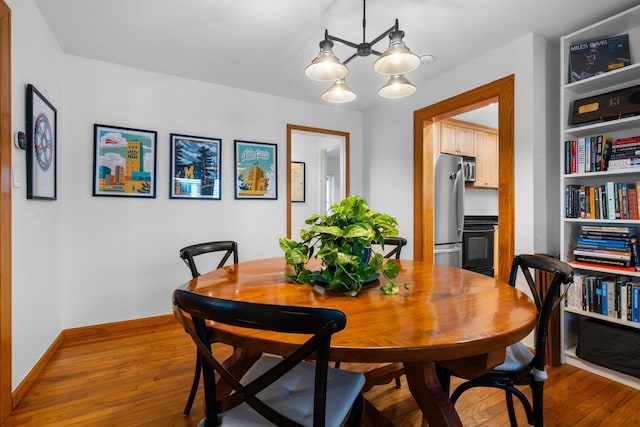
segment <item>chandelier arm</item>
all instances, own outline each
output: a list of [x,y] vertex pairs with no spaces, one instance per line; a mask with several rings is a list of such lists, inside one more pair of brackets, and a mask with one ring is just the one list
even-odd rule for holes
[[372,49],[371,52],[371,54],[373,54],[379,57],[382,56],[383,53]]
[[344,65],[346,65],[354,59],[358,57],[359,56],[357,52],[355,53],[344,61],[343,62]]
[[389,36],[389,34],[395,30],[397,30],[397,21],[396,24],[377,37],[369,43],[372,46],[379,42],[380,41],[384,38],[388,36]]
[[349,41],[348,41],[331,35],[327,33],[326,32],[325,37],[330,40],[335,41],[344,45],[357,49],[359,45]]

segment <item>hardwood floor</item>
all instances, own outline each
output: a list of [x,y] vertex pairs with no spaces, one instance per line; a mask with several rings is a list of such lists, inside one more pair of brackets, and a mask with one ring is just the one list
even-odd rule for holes
[[[30,425],[63,426],[195,426],[203,416],[201,386],[190,417],[183,416],[182,412],[191,384],[195,359],[195,347],[177,323],[154,327],[135,329],[111,335],[110,339],[87,339],[62,345],[20,404],[2,425],[6,427]],[[640,405],[640,393],[636,390],[602,378],[570,366],[551,368],[545,387],[545,422],[547,426],[631,426],[640,425],[637,409]],[[505,426],[509,424],[503,393],[495,390],[476,389],[465,393],[456,405],[464,426]],[[375,387],[364,396],[397,426],[421,426],[421,415],[411,397],[403,378],[402,388],[396,389],[393,383]],[[343,364],[343,368],[368,370],[371,365]],[[527,425],[523,410],[516,404],[520,425]],[[379,420],[365,420],[365,425],[380,426]]]

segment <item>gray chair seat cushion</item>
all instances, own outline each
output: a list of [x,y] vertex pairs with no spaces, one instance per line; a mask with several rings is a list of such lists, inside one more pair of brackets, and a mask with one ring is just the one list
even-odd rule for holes
[[[504,363],[494,368],[494,371],[507,372],[516,372],[527,366],[534,358],[532,351],[521,342],[519,342],[508,347],[507,348]],[[547,372],[538,370],[532,367],[532,374],[537,381],[543,381],[547,379]]]
[[[313,412],[315,364],[303,362],[257,395],[264,402],[284,415],[305,426],[313,426]],[[328,375],[326,406],[326,427],[332,426],[339,427],[347,417],[354,401],[364,385],[365,379],[362,373],[348,371],[333,368],[329,368]],[[245,403],[223,413],[221,426],[238,427],[246,427],[270,425],[267,420],[262,417]],[[243,384],[249,383],[283,359],[269,356],[262,356],[239,381]]]

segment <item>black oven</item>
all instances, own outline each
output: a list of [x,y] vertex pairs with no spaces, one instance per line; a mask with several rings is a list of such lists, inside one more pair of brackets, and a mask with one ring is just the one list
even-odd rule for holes
[[498,220],[497,216],[465,216],[463,235],[463,253],[462,268],[492,277],[494,276],[494,227],[498,224]]

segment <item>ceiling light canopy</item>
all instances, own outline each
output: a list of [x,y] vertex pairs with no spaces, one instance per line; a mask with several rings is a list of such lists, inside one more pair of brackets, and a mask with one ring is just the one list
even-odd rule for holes
[[[374,64],[374,70],[381,74],[391,76],[387,84],[378,91],[379,95],[386,98],[397,98],[411,95],[416,91],[416,87],[405,78],[404,74],[416,69],[421,63],[420,57],[410,51],[403,41],[404,32],[399,29],[399,24],[397,18],[393,26],[370,42],[365,42],[366,16],[366,0],[363,0],[363,42],[358,44],[330,35],[326,29],[324,38],[320,43],[320,53],[305,69],[305,75],[312,80],[323,81],[334,81],[331,87],[322,93],[322,99],[328,102],[339,103],[353,101],[356,97],[355,92],[348,86],[344,80],[348,72],[346,65],[358,56],[368,56],[373,54],[379,57]],[[355,53],[343,62],[338,59],[332,51],[334,41],[356,49]],[[382,53],[374,50],[373,46],[387,36],[390,40],[389,47]]]

